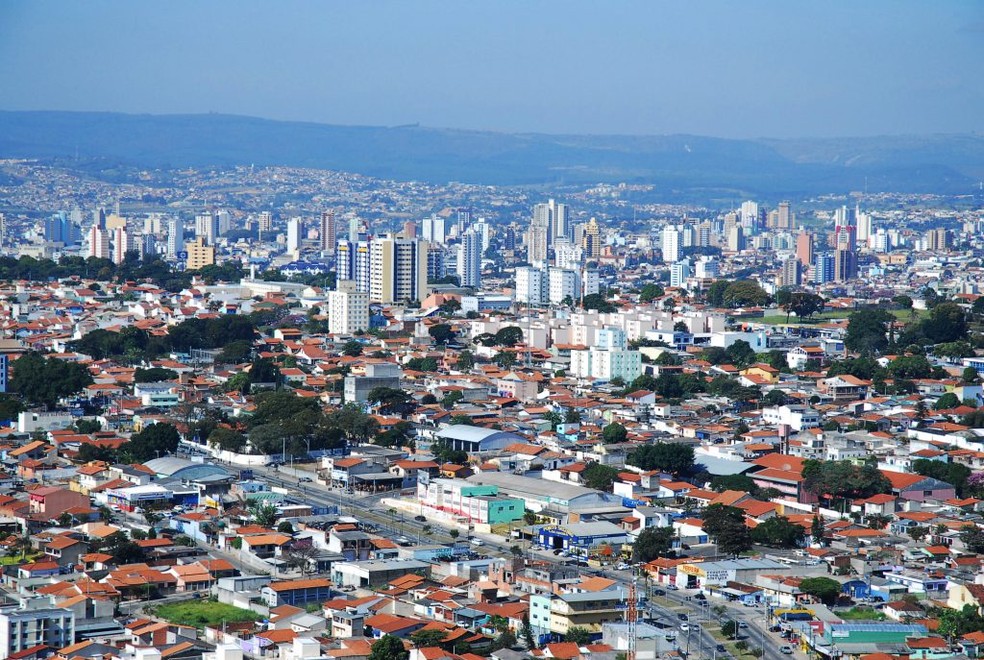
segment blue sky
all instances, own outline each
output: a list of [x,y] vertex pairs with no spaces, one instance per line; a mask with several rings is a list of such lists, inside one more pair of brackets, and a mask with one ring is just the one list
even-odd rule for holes
[[523,132],[654,134],[687,133],[728,137],[802,137],[984,131],[984,3],[977,0],[780,2],[690,0],[678,2],[597,0],[593,1],[352,1],[74,2],[4,0],[0,5],[0,109],[102,110],[141,113],[228,113],[340,124],[395,125],[419,122],[428,126]]

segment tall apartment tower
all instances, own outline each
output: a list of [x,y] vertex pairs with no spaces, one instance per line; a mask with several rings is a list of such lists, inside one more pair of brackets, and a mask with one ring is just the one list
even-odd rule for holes
[[301,245],[303,229],[303,223],[302,219],[298,217],[294,217],[289,220],[287,226],[287,239],[286,246],[287,252],[294,254],[299,253]]
[[856,209],[850,209],[845,205],[835,211],[835,229],[834,244],[836,249],[842,249],[853,251],[856,249],[857,228],[856,223]]
[[258,225],[259,236],[261,240],[266,236],[268,237],[273,229],[273,219],[272,212],[264,211],[259,214]]
[[728,232],[728,248],[730,251],[739,252],[743,251],[746,247],[745,230],[741,225],[733,225]]
[[215,250],[214,246],[207,245],[202,236],[197,236],[194,241],[186,243],[185,249],[187,253],[186,266],[187,270],[198,270],[206,266],[215,265]]
[[600,236],[600,228],[597,222],[596,218],[592,217],[584,227],[584,231],[581,245],[583,250],[584,258],[589,260],[598,259],[601,253]]
[[837,248],[834,253],[834,280],[840,282],[848,281],[856,278],[858,274],[857,252],[853,250],[844,248]]
[[337,240],[336,236],[337,232],[335,214],[333,210],[322,211],[320,218],[320,248],[322,252],[335,253],[336,244]]
[[482,236],[476,230],[470,229],[463,234],[458,248],[457,271],[460,286],[481,289]]
[[337,281],[350,280],[356,282],[356,290],[368,293],[370,289],[370,249],[368,241],[361,241],[353,242],[346,239],[342,239],[337,242],[336,249],[336,277]]
[[801,263],[797,257],[792,255],[783,260],[779,276],[781,286],[793,287],[801,285],[801,277],[802,267]]
[[431,243],[445,244],[447,239],[446,219],[435,214],[422,220],[422,239]]
[[793,225],[793,220],[790,208],[790,204],[787,200],[779,203],[777,211],[778,211],[777,226],[778,229],[791,229]]
[[740,224],[745,229],[747,234],[753,234],[758,229],[759,217],[759,204],[753,201],[747,201],[742,203],[740,210]]
[[814,257],[814,244],[813,235],[806,231],[801,231],[797,238],[796,249],[796,255],[804,269],[809,267],[813,263]]
[[547,263],[548,256],[549,234],[549,224],[546,224],[534,214],[534,218],[526,234],[527,261],[532,265],[537,266],[543,265]]
[[108,231],[94,224],[89,230],[88,243],[89,247],[88,252],[88,256],[98,258],[107,259],[111,259],[110,244],[110,239]]
[[679,230],[673,226],[667,226],[663,229],[661,241],[662,259],[664,263],[672,264],[680,261],[681,251],[681,238]]
[[427,295],[427,252],[429,247],[427,242],[414,239],[399,239],[389,236],[374,239],[369,245],[370,279],[369,291],[371,299],[382,303],[392,303],[402,301],[422,301]]
[[176,259],[179,253],[184,251],[184,226],[181,220],[177,218],[173,218],[168,221],[167,236],[167,256],[172,259]]
[[126,228],[120,227],[113,230],[113,254],[112,259],[114,263],[119,264],[123,263],[127,251],[132,250],[132,237]]
[[333,334],[351,334],[369,329],[369,293],[362,291],[358,291],[356,282],[349,280],[339,280],[335,290],[328,293],[329,332]]
[[217,215],[210,211],[196,214],[195,223],[196,237],[202,237],[207,245],[214,245],[219,234],[219,223]]

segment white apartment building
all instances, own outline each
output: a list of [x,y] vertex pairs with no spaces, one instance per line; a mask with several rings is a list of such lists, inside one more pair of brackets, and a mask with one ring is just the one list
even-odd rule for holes
[[0,660],[4,660],[12,655],[33,647],[45,645],[53,649],[63,648],[75,642],[75,616],[72,610],[52,607],[47,598],[36,598],[24,601],[18,606],[0,608]]
[[556,268],[551,268],[548,272],[549,303],[558,305],[562,303],[567,298],[573,301],[578,300],[581,288],[580,275],[577,270],[568,270]]
[[350,280],[338,281],[336,290],[328,293],[329,332],[333,334],[352,334],[360,330],[369,330],[369,293],[362,291],[358,291],[355,282]]
[[625,332],[617,328],[602,328],[595,333],[595,344],[588,350],[571,350],[571,372],[579,378],[591,378],[607,381],[617,378],[629,383],[642,373],[641,354],[637,351],[627,349],[627,341]]
[[672,264],[680,260],[681,250],[681,238],[679,230],[673,226],[666,226],[662,232],[661,247],[663,262],[665,263]]
[[399,239],[388,236],[383,236],[372,241],[369,246],[369,262],[370,268],[369,287],[370,299],[383,303],[391,303],[405,301],[421,301],[427,296],[427,260],[428,242],[414,239]]
[[516,302],[531,305],[543,305],[548,300],[549,286],[545,270],[538,268],[525,266],[516,268],[515,277],[516,282],[515,295]]
[[477,231],[467,230],[461,238],[461,242],[458,247],[457,270],[460,286],[477,289],[481,288],[481,266],[483,253],[482,248],[482,237]]
[[809,429],[820,427],[820,416],[818,412],[805,405],[785,405],[776,407],[767,407],[762,409],[762,420],[767,424],[772,426],[781,425],[786,425],[798,432]]
[[302,239],[303,223],[301,218],[295,217],[288,220],[287,231],[286,247],[288,253],[297,253],[300,249]]

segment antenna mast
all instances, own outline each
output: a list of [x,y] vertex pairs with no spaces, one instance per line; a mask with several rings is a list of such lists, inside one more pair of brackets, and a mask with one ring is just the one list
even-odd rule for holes
[[636,651],[637,619],[638,615],[637,604],[637,579],[634,575],[631,584],[630,582],[627,607],[628,637],[628,647],[626,656],[626,660],[636,660]]

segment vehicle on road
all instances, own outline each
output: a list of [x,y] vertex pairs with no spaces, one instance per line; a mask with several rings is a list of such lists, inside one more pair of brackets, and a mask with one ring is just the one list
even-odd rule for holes
[[476,538],[469,539],[471,544],[476,546],[480,546],[484,545],[484,541],[480,539]]
[[681,631],[685,632],[689,630],[689,624],[687,623],[681,623],[679,627]]
[[616,565],[616,570],[622,571],[627,570],[632,567],[628,564],[623,562]]
[[683,613],[678,613],[677,616],[679,620],[684,621],[689,621],[689,618],[687,614]]
[[426,521],[426,517],[422,515],[418,515],[414,517],[414,521],[424,522]]
[[781,653],[788,655],[792,655],[794,651],[791,645],[782,645],[779,649]]
[[744,622],[738,622],[738,627],[742,629],[748,628],[748,624]]
[[300,483],[311,483],[314,481],[309,477],[302,477],[298,479]]

